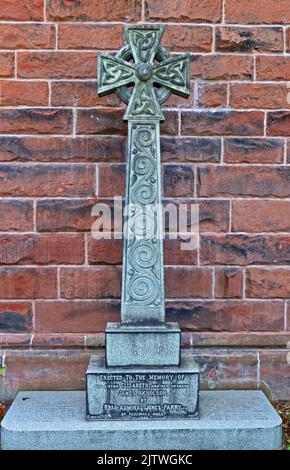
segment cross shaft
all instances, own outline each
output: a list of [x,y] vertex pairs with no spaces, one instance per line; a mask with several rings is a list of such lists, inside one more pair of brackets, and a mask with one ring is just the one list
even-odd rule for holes
[[172,56],[159,44],[165,27],[158,25],[127,26],[125,32],[127,45],[114,57],[99,52],[98,59],[98,92],[100,96],[114,92],[128,105],[124,117],[128,122],[128,141],[126,181],[126,223],[124,233],[121,315],[123,324],[161,324],[165,321],[163,264],[163,225],[161,207],[160,144],[160,123],[164,118],[160,105],[173,93],[185,97],[189,96],[189,55]]

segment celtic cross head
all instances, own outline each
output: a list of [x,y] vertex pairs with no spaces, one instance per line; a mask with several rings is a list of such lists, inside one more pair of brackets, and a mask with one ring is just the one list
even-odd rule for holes
[[125,33],[127,45],[118,52],[115,57],[98,52],[98,92],[100,96],[115,92],[120,99],[128,105],[124,118],[126,120],[165,120],[160,105],[166,101],[172,93],[185,97],[189,97],[189,58],[188,54],[172,56],[160,45],[165,26],[157,25],[125,26]]

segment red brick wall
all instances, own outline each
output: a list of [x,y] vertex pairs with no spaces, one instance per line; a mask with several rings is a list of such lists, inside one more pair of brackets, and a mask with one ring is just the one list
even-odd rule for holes
[[287,343],[290,339],[290,309],[287,303],[290,292],[290,144],[290,115],[287,84],[290,75],[290,0],[22,0],[0,0],[0,85],[1,89],[0,132],[0,339],[6,375],[0,382],[0,397],[12,398],[18,388],[83,388],[85,368],[90,352],[103,346],[103,331],[107,321],[118,321],[119,315],[121,245],[119,241],[96,241],[91,238],[91,208],[96,201],[123,193],[126,124],[122,122],[123,107],[115,96],[98,98],[96,88],[97,50],[115,51],[123,45],[123,23],[161,22],[167,25],[163,43],[170,51],[191,53],[191,99],[171,98],[166,105],[166,120],[162,127],[164,194],[168,201],[183,200],[200,203],[200,248],[193,252],[180,252],[178,242],[165,245],[167,319],[179,321],[183,329],[183,345],[196,353],[201,368],[203,386],[213,388],[263,388],[276,397],[290,398],[290,367],[287,363]]

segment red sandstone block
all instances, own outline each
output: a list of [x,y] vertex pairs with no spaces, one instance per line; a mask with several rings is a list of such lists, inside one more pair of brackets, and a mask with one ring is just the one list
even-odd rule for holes
[[103,299],[108,298],[119,298],[121,291],[121,267],[115,267],[103,266],[99,267],[87,266],[88,267],[68,268],[63,268],[60,272],[60,287],[61,297],[68,299],[80,298],[83,299],[95,299],[99,298]]
[[161,157],[163,162],[178,162],[182,163],[189,162],[219,162],[221,158],[221,139],[217,138],[205,138],[183,137],[163,137],[161,140]]
[[225,135],[229,136],[234,135],[254,135],[252,136],[263,135],[264,129],[264,113],[257,111],[223,111],[194,111],[190,112],[184,111],[181,115],[181,134],[184,135]]
[[4,349],[9,348],[29,348],[31,341],[32,336],[31,334],[19,333],[0,333],[0,347]]
[[47,15],[49,20],[64,21],[102,21],[106,22],[111,21],[117,21],[124,22],[137,21],[141,19],[141,4],[140,0],[118,0],[117,2],[113,0],[82,0],[81,2],[77,2],[69,0],[47,0]]
[[246,200],[244,201],[233,201],[232,206],[232,230],[239,232],[250,232],[254,233],[263,232],[290,232],[290,201],[285,201],[267,200],[263,201],[251,200]]
[[121,239],[102,239],[96,240],[90,235],[88,238],[88,260],[89,264],[97,264],[101,265],[105,264],[112,265],[121,264],[122,262],[123,243]]
[[6,21],[10,20],[19,21],[32,21],[43,20],[44,6],[44,0],[22,0],[20,3],[19,0],[0,0],[0,19]]
[[219,350],[209,351],[204,350],[202,349],[193,349],[192,353],[196,360],[201,373],[201,388],[210,390],[217,389],[221,390],[226,389],[232,390],[255,389],[257,388],[257,379],[258,375],[257,371],[258,367],[258,362],[257,353],[252,351],[244,350],[237,351],[233,350],[228,350],[225,352]]
[[260,351],[259,355],[260,361],[260,387],[269,394],[272,399],[277,400],[289,400],[290,375],[289,358],[289,347],[281,350]]
[[215,346],[222,347],[220,346],[233,347],[255,347],[253,348],[262,347],[280,347],[285,348],[287,347],[287,343],[290,339],[290,334],[282,331],[283,332],[229,332],[196,332],[192,333],[192,343],[195,347],[202,346],[207,346],[211,347]]
[[125,192],[125,173],[126,169],[124,164],[100,164],[98,167],[98,176],[97,178],[98,182],[98,186],[97,193],[100,197],[104,197],[123,196]]
[[32,305],[27,302],[5,302],[1,301],[0,304],[0,333],[26,333],[32,331]]
[[197,265],[197,248],[192,246],[191,239],[186,235],[179,234],[176,239],[164,239],[164,263],[168,265]]
[[218,55],[195,55],[191,56],[190,73],[192,78],[197,78],[205,80],[248,80],[253,78],[253,59],[251,56],[239,55],[220,54]]
[[17,73],[20,78],[50,78],[55,79],[59,78],[64,79],[71,79],[96,78],[97,70],[97,53],[95,52],[55,51],[45,52],[18,52]]
[[273,109],[290,108],[290,100],[287,102],[288,89],[286,84],[284,85],[279,84],[275,85],[271,84],[232,84],[230,88],[230,106],[233,108],[252,108],[262,109],[264,108]]
[[89,231],[91,230],[94,219],[91,213],[93,206],[101,201],[93,199],[46,199],[37,201],[36,218],[36,224],[38,232],[77,231]]
[[276,112],[272,112],[268,113],[267,120],[267,134],[271,136],[290,136],[290,112],[284,111],[278,111]]
[[[123,244],[121,239],[106,239],[97,240],[90,236],[88,237],[88,258],[89,264],[104,264],[113,265],[122,263],[122,252]],[[164,242],[164,262],[168,265],[195,265],[197,262],[197,250],[191,248],[186,250],[183,248],[188,248],[188,237],[179,235],[176,239],[166,239]]]
[[240,196],[273,197],[289,197],[290,193],[289,180],[290,170],[287,166],[282,167],[256,166],[239,166],[235,165],[231,166],[204,166],[199,166],[198,173],[198,195],[202,197],[209,197]]
[[72,348],[78,348],[80,349],[85,347],[85,335],[81,334],[47,334],[34,334],[32,338],[32,347],[36,348],[49,349],[61,348],[62,349],[67,348],[71,349]]
[[2,80],[0,83],[0,106],[48,106],[48,97],[49,91],[47,82],[20,81],[14,80]]
[[97,24],[78,24],[59,24],[59,49],[95,49],[102,50],[109,49],[107,50],[119,49],[124,44],[123,33],[123,25],[115,25],[105,24],[101,25]]
[[92,163],[100,161],[119,162],[125,160],[125,137],[113,136],[70,137],[46,136],[41,137],[19,136],[2,136],[0,139],[0,161],[5,162],[5,161],[42,162],[77,162],[75,163],[88,162]]
[[146,19],[150,21],[161,21],[184,22],[217,22],[221,21],[222,13],[222,0],[146,0],[145,5]]
[[71,132],[72,122],[72,114],[70,110],[53,108],[47,109],[39,109],[36,108],[32,109],[0,109],[0,133],[5,134],[11,133],[16,134],[67,134]]
[[[169,215],[172,206],[175,206],[178,224],[178,228],[179,232],[191,232],[191,225],[196,222],[191,215],[191,211],[198,209],[199,221],[199,232],[227,232],[229,229],[229,215],[230,205],[229,201],[221,200],[206,200],[191,198],[181,199],[175,199],[167,198],[163,200],[164,216],[164,224],[166,232],[173,232],[173,228],[169,225],[170,220]],[[181,227],[179,218],[182,210],[187,212],[186,228]]]
[[241,269],[237,268],[217,268],[215,272],[215,298],[241,298],[243,295],[243,273]]
[[177,298],[192,298],[196,297],[201,298],[208,298],[212,296],[212,270],[198,267],[174,267],[172,266],[165,269],[165,292],[166,298],[176,299]]
[[229,138],[224,140],[224,162],[231,163],[260,163],[283,163],[284,159],[284,143],[283,139],[248,138]]
[[250,27],[252,28],[244,27],[237,27],[227,26],[225,27],[218,27],[216,30],[215,41],[216,39],[216,50],[222,52],[240,52],[244,53],[257,51],[258,52],[283,52],[284,47],[283,28],[281,27]]
[[3,398],[11,401],[19,390],[78,390],[85,389],[85,374],[89,358],[89,352],[50,350],[48,351],[34,350],[22,351],[12,350],[7,352],[5,359],[5,381],[3,389]]
[[49,24],[27,24],[0,24],[0,49],[49,49],[54,48],[55,42],[55,29],[53,25]]
[[51,94],[51,100],[52,106],[75,106],[88,107],[101,106],[118,107],[123,106],[115,93],[100,98],[97,92],[97,81],[62,81],[60,82],[52,82],[51,85],[52,89]]
[[185,331],[209,331],[213,332],[264,331],[282,331],[284,327],[284,302],[279,300],[267,300],[263,301],[243,300],[192,300],[184,301],[174,300],[166,303],[167,321],[179,321],[181,328]]
[[0,55],[0,76],[1,78],[5,78],[12,77],[14,74],[15,65],[14,62],[15,62],[14,57],[14,53],[10,52],[1,52]]
[[98,109],[82,109],[78,110],[77,127],[77,134],[105,134],[109,135],[113,134],[122,135],[127,135],[127,122],[123,121],[124,109],[96,108]]
[[94,168],[89,165],[71,165],[67,164],[51,165],[44,165],[40,164],[27,166],[18,164],[2,164],[0,167],[1,175],[3,179],[0,189],[0,195],[5,196],[61,196],[91,196],[94,194],[95,180]]
[[253,298],[289,298],[290,294],[290,270],[286,268],[255,268],[251,267],[246,270],[246,296]]
[[287,28],[285,33],[286,35],[286,49],[289,53],[290,49],[290,28]]
[[201,83],[198,87],[198,102],[200,107],[204,107],[208,108],[213,107],[227,107],[227,92],[228,94],[227,88],[228,88],[226,84],[217,84]]
[[290,236],[286,235],[262,235],[229,234],[225,235],[201,235],[201,246],[200,250],[201,260],[201,264],[206,265],[216,264],[227,265],[252,265],[250,264],[286,265],[290,263]]
[[120,321],[120,305],[118,301],[106,300],[99,300],[61,301],[36,301],[36,332],[43,333],[91,333],[104,332],[107,322],[113,322]]
[[0,298],[9,299],[26,299],[43,298],[45,299],[57,297],[57,273],[56,268],[38,268],[11,267],[6,268],[0,268]]
[[19,199],[14,199],[10,200],[0,200],[0,231],[33,231],[33,205],[32,201],[28,201]]
[[177,165],[175,164],[164,164],[163,167],[163,191],[165,197],[194,197],[194,182],[195,178],[194,171],[194,166],[190,164]]
[[278,55],[268,56],[260,55],[262,56],[257,56],[256,61],[256,70],[257,80],[283,80],[285,81],[290,80],[290,57],[288,56]]
[[286,24],[290,22],[290,12],[288,0],[257,0],[254,2],[251,0],[226,0],[225,11],[225,19],[227,23],[251,24],[258,23],[272,24],[279,23]]
[[162,41],[162,45],[171,51],[190,52],[211,52],[212,39],[213,37],[212,28],[208,26],[180,25],[168,25],[165,29],[164,36]]
[[11,265],[40,264],[44,265],[49,264],[83,264],[84,260],[84,240],[81,234],[9,234],[0,236],[0,264],[5,265]]

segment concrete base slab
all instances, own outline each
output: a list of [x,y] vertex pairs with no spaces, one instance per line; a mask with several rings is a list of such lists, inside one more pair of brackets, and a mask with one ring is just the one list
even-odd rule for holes
[[200,391],[200,420],[168,420],[124,421],[115,420],[87,422],[85,392],[80,391],[70,392],[33,392],[19,392],[13,404],[2,422],[1,429],[2,447],[6,450],[69,450],[73,449],[82,450],[211,450],[219,449],[234,450],[265,450],[280,449],[282,445],[282,432],[281,419],[265,396],[262,391]]

